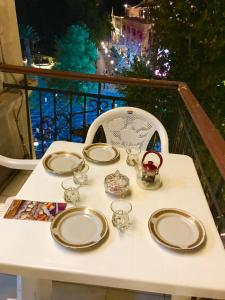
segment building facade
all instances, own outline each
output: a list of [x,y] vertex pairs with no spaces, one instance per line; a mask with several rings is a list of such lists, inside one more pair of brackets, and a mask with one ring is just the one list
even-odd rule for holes
[[150,50],[152,37],[152,27],[149,21],[146,17],[146,12],[148,8],[147,5],[147,1],[142,1],[139,5],[133,6],[125,5],[125,16],[115,16],[112,9],[112,23],[114,30],[112,33],[112,41],[115,43],[119,43],[125,46],[131,45],[139,50],[136,52],[141,56],[147,56]]

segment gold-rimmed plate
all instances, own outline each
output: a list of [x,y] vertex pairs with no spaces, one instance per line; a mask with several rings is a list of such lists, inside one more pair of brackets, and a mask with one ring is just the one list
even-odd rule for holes
[[62,151],[61,152],[57,152],[50,154],[44,158],[43,163],[44,168],[49,172],[59,175],[68,176],[72,174],[72,169],[78,168],[80,165],[81,169],[84,163],[83,158],[78,154],[74,152],[70,152]]
[[201,222],[197,218],[185,211],[177,209],[171,208],[166,209],[161,209],[154,212],[150,217],[148,224],[149,230],[153,238],[162,245],[175,250],[182,250],[184,251],[196,249],[204,243],[206,239],[206,235],[205,230]]
[[105,143],[97,143],[89,145],[85,147],[84,146],[83,153],[84,157],[89,161],[94,163],[101,164],[107,164],[112,163],[118,160],[120,155],[118,150],[113,146]]
[[99,212],[90,208],[84,207],[78,208],[70,208],[59,214],[55,217],[51,225],[51,233],[54,240],[63,246],[68,248],[75,249],[82,249],[91,247],[101,242],[107,236],[108,230],[108,224],[106,218]]

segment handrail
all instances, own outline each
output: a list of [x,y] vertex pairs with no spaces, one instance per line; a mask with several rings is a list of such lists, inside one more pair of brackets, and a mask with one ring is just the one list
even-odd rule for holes
[[191,91],[186,84],[181,82],[179,85],[178,90],[185,105],[192,118],[192,119],[198,130],[211,155],[213,158],[220,172],[225,180],[225,142],[221,135],[207,115]]
[[102,75],[90,74],[79,73],[64,71],[60,71],[27,67],[12,65],[4,64],[0,64],[0,70],[3,72],[7,72],[21,74],[33,75],[40,76],[70,80],[74,80],[100,82],[98,83],[105,82],[115,84],[143,86],[149,87],[172,89],[177,89],[180,82],[175,81],[159,80],[155,80],[139,78],[131,78],[119,76],[115,77]]
[[134,86],[140,86],[169,89],[176,89],[179,93],[199,132],[218,168],[218,169],[225,180],[225,142],[221,135],[207,115],[191,91],[185,83],[177,81],[159,80],[144,79],[140,78],[120,77],[122,76],[113,77],[102,75],[89,74],[60,71],[33,68],[13,65],[1,64],[0,67],[0,71],[21,74],[26,74],[71,80],[91,81],[100,83],[105,82],[113,84],[129,85]]

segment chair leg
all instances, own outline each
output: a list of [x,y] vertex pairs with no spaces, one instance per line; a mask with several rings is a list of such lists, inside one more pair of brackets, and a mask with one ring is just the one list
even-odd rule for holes
[[17,276],[17,300],[49,300],[51,299],[52,291],[52,281],[50,280],[39,279]]

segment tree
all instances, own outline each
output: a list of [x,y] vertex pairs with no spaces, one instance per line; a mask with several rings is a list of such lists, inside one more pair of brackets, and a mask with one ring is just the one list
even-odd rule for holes
[[39,36],[37,32],[29,25],[25,26],[23,25],[19,25],[19,29],[20,39],[23,40],[24,45],[25,57],[26,55],[28,65],[31,65],[32,59],[31,49],[30,44],[31,42],[38,41],[39,40]]
[[[56,54],[55,58],[56,62],[54,68],[54,69],[58,70],[84,73],[93,74],[96,72],[97,50],[96,45],[91,41],[88,29],[85,27],[77,25],[72,25],[68,30],[67,34],[61,38],[56,38]],[[88,85],[83,84],[80,82],[71,81],[67,80],[58,80],[54,79],[51,81],[51,85],[56,86],[63,89],[80,91],[84,91],[88,89]]]
[[154,26],[154,49],[160,48],[169,49],[170,69],[168,79],[177,80],[186,82],[202,104],[218,128],[220,129],[221,133],[225,135],[225,100],[224,102],[225,88],[223,82],[225,78],[224,69],[225,71],[225,41],[224,37],[225,33],[224,10],[224,0],[207,0],[203,1],[191,0],[170,1],[158,0],[152,0],[149,6],[149,13],[150,19]]
[[109,16],[106,12],[104,8],[102,0],[65,0],[69,10],[69,13],[67,17],[69,24],[74,24],[74,23],[87,26],[88,29],[93,40],[97,43],[99,43],[101,39],[106,39],[110,34],[112,29],[111,20]]

